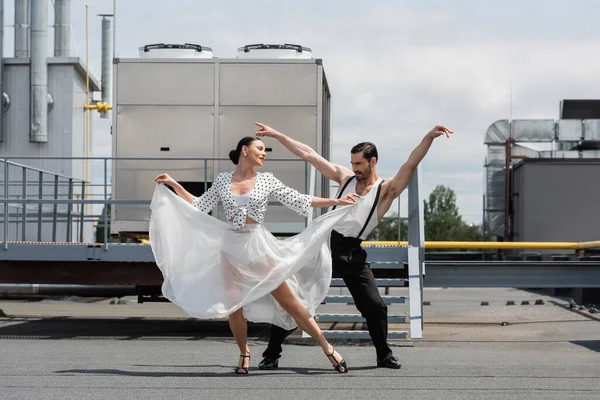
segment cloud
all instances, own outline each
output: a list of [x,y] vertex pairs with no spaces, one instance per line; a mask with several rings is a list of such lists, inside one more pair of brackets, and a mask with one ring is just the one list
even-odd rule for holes
[[[456,191],[460,210],[469,222],[481,222],[485,149],[483,141],[487,128],[496,120],[507,118],[558,118],[559,101],[566,98],[595,98],[600,91],[597,74],[600,64],[595,20],[600,8],[597,2],[578,3],[577,7],[562,1],[531,0],[525,3],[510,0],[499,2],[429,0],[416,2],[378,1],[327,1],[307,0],[300,2],[254,1],[163,1],[117,0],[117,57],[137,57],[139,46],[155,42],[190,42],[212,47],[217,57],[234,58],[238,47],[251,43],[295,43],[311,47],[316,58],[322,58],[332,93],[332,161],[348,166],[350,144],[369,139],[378,145],[380,153],[379,171],[384,178],[391,177],[429,129],[440,122],[457,132],[450,140],[437,139],[423,163],[423,182],[425,195],[438,184],[445,184]],[[90,64],[95,77],[100,78],[100,19],[96,14],[112,11],[112,1],[88,0],[90,21]],[[85,56],[85,7],[80,2],[72,2],[72,21],[76,53]],[[94,123],[96,154],[110,154],[109,122],[99,120]],[[5,51],[12,51],[11,32],[7,31]],[[12,18],[12,2],[6,2],[6,20]]]

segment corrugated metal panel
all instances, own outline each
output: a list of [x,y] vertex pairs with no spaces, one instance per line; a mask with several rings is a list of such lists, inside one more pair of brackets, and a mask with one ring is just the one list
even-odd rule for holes
[[504,188],[505,176],[504,167],[496,166],[488,166],[486,173],[486,193],[488,220],[488,225],[491,232],[495,235],[500,236],[504,236]]
[[583,126],[584,130],[583,134],[584,140],[600,141],[600,120],[596,119],[591,120],[583,120]]
[[505,163],[506,154],[504,145],[489,145],[488,148],[487,160],[486,165],[499,165],[503,166]]
[[582,124],[582,120],[566,120],[562,119],[557,121],[557,140],[562,141],[579,141],[583,137]]
[[504,170],[506,154],[505,147],[502,143],[501,145],[488,145],[488,154],[486,166],[486,203],[487,225],[489,230],[496,236],[503,236],[504,222],[503,214],[504,206],[504,190],[505,174]]
[[530,142],[546,142],[553,141],[555,136],[554,124],[554,120],[546,119],[542,119],[538,120],[515,120],[511,121],[511,137],[517,141]]

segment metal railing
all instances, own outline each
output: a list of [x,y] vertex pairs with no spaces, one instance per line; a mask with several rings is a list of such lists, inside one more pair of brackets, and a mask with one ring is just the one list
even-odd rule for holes
[[[79,230],[81,239],[83,231],[83,215],[82,208],[73,210],[73,204],[68,201],[65,208],[61,210],[58,208],[60,197],[65,197],[69,200],[73,198],[76,190],[80,190],[80,196],[84,197],[87,189],[85,181],[76,178],[11,161],[7,157],[2,160],[4,167],[2,171],[3,175],[4,196],[3,207],[4,236],[3,240],[5,247],[9,234],[9,225],[13,217],[18,228],[20,221],[21,229],[21,240],[27,240],[27,225],[33,217],[37,219],[37,240],[42,241],[42,225],[45,215],[52,214],[52,240],[56,242],[57,236],[56,228],[62,217],[66,220],[67,240],[72,237],[73,214],[80,214]],[[49,195],[54,201],[51,211],[45,210],[43,206],[46,202]],[[19,179],[11,179],[11,168],[21,175]],[[11,203],[16,208],[20,207],[20,211],[10,214]],[[27,206],[32,203],[37,203],[37,209]],[[31,175],[38,179],[30,180]],[[50,193],[45,193],[49,187]],[[32,186],[36,189],[31,190]]]
[[[151,200],[110,199],[112,181],[109,177],[109,164],[114,161],[201,161],[204,172],[204,191],[208,190],[208,184],[214,177],[208,174],[209,163],[221,161],[230,162],[229,158],[219,157],[165,157],[161,158],[139,157],[1,157],[3,177],[4,195],[0,202],[3,207],[3,247],[7,250],[9,239],[9,226],[12,222],[21,227],[20,241],[27,241],[27,223],[37,224],[37,241],[42,241],[42,224],[52,222],[52,231],[51,242],[57,242],[57,226],[62,222],[66,224],[65,242],[73,242],[72,224],[76,223],[79,235],[79,242],[83,241],[84,224],[88,222],[104,229],[102,244],[108,249],[109,206],[118,204],[135,205],[149,205]],[[81,179],[19,163],[12,160],[49,160],[72,161],[81,160],[102,161],[103,176],[100,182],[91,183]],[[304,162],[305,193],[309,193],[314,185],[315,174],[310,174],[310,164],[300,159],[270,158],[269,161]],[[87,205],[104,205],[102,214],[87,213]],[[21,169],[21,179],[11,179],[11,167]],[[91,193],[89,189],[100,187],[103,194]],[[20,212],[9,213],[10,206],[21,208]],[[51,205],[51,213],[44,209],[45,205]],[[31,187],[38,188],[32,196]],[[37,179],[27,179],[34,173]],[[50,188],[49,193],[44,193],[44,188]],[[66,193],[60,193],[61,189],[66,189]],[[269,203],[269,205],[281,205],[278,203]],[[35,212],[27,212],[35,207]],[[20,191],[10,190],[19,187]],[[65,206],[62,211],[59,205]],[[50,215],[51,219],[43,220]]]

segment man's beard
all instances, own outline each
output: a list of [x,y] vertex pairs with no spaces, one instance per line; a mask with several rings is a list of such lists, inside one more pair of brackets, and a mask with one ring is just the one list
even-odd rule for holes
[[357,181],[360,181],[365,179],[371,175],[371,168],[369,168],[363,172],[359,171],[354,173]]

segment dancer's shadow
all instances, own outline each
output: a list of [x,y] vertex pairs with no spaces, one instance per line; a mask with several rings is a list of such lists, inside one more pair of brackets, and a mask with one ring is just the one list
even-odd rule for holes
[[[76,369],[55,371],[54,373],[75,375],[79,374],[102,375],[111,375],[137,377],[217,377],[240,376],[233,372],[234,367],[227,365],[133,365],[134,367],[173,368],[207,368],[222,369],[222,371],[216,372],[191,372],[155,371],[131,371],[116,369]],[[331,368],[280,367],[276,371],[268,370],[260,370],[251,366],[250,374],[247,376],[254,376],[258,377],[262,376],[279,375],[290,373],[301,375],[335,375],[338,373]],[[358,367],[350,369],[350,371],[356,371],[371,370],[377,367]]]
[[[315,368],[292,367],[278,367],[277,371],[289,371],[297,373],[302,374],[325,373],[334,372],[333,367],[329,368],[321,368],[313,367]],[[169,368],[195,368],[218,367],[228,368],[228,366],[218,365],[159,365],[141,364],[131,365],[137,367]],[[350,370],[355,371],[361,371],[374,370],[378,368],[375,366],[363,366],[359,367],[349,367]],[[274,370],[259,370],[257,367],[250,365],[251,371],[260,371],[260,373],[264,373],[270,371],[272,372]]]

